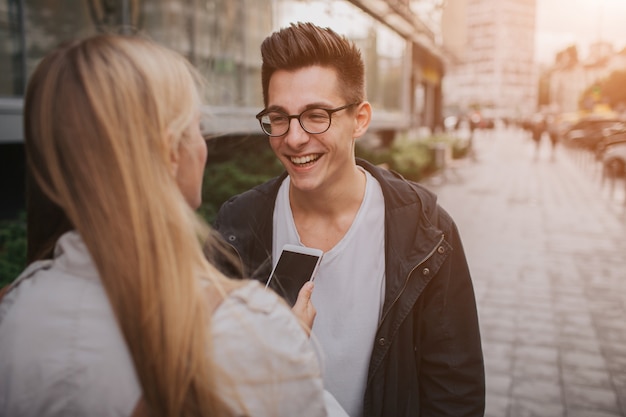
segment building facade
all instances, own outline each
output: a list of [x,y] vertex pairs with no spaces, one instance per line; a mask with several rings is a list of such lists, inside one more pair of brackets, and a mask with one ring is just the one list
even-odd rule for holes
[[203,126],[206,136],[235,137],[263,136],[254,116],[262,107],[260,43],[271,32],[294,21],[311,21],[322,26],[327,26],[355,41],[362,51],[366,65],[367,95],[375,110],[370,133],[391,139],[398,134],[424,124],[434,127],[441,117],[441,85],[443,77],[443,64],[432,32],[412,11],[407,0],[74,0],[8,0],[0,3],[0,182],[2,197],[0,218],[13,215],[23,204],[23,182],[24,164],[22,126],[23,95],[28,78],[42,57],[62,41],[106,31],[141,33],[179,52],[188,58],[208,81],[204,107]]
[[492,114],[496,117],[518,117],[534,112],[537,104],[537,84],[538,76],[534,60],[534,49],[536,0],[448,0],[444,13],[442,26],[444,47],[449,53],[448,57],[447,75],[444,81],[444,90],[445,106],[452,111],[465,112],[473,109]]
[[[581,96],[588,88],[616,71],[626,71],[626,47],[620,52],[616,52],[611,43],[599,41],[591,45],[588,56],[580,60],[578,58],[572,59],[566,50],[558,54],[554,66],[548,70],[549,74],[549,111],[556,113],[571,113],[580,111]],[[621,108],[613,110],[623,113],[626,109]],[[592,110],[588,104],[586,110]]]

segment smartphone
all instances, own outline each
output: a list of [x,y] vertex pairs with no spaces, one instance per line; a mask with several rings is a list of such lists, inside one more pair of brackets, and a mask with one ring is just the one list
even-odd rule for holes
[[287,244],[283,246],[280,256],[267,281],[266,288],[271,288],[286,300],[289,305],[293,306],[297,299],[298,293],[306,281],[313,279],[322,258],[323,250]]

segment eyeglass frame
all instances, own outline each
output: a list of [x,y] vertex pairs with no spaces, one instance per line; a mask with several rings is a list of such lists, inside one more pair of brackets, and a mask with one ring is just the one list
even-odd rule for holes
[[[259,122],[263,132],[270,137],[278,137],[286,135],[289,131],[291,126],[291,119],[297,119],[299,124],[304,131],[310,134],[321,134],[326,132],[330,129],[332,122],[332,115],[337,112],[362,103],[361,101],[358,101],[338,107],[330,109],[319,107],[311,107],[304,110],[299,114],[295,115],[290,115],[282,110],[272,110],[264,109],[255,116],[255,117]],[[328,114],[329,120],[327,128],[320,132],[311,132],[305,128],[302,122],[301,117],[303,114],[312,110],[323,110]],[[268,133],[263,126],[262,117],[273,112],[283,114],[288,118],[287,129],[285,132],[278,135]]]

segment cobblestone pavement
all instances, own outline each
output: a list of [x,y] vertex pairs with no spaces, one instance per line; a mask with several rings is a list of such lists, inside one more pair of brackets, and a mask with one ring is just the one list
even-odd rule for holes
[[623,201],[623,188],[616,187],[610,197],[607,184],[600,181],[598,168],[590,160],[570,150],[558,148],[554,160],[547,139],[537,156],[532,141],[521,131],[513,130],[478,131],[475,140],[475,158],[468,158],[448,166],[444,176],[432,177],[424,184],[439,195],[439,201],[454,217],[459,227],[474,280],[482,334],[487,378],[487,417],[613,417],[626,415],[626,211]]

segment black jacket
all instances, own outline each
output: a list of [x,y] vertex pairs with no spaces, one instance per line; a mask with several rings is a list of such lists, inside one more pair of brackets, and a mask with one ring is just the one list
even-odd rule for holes
[[[386,286],[382,317],[374,340],[364,401],[364,416],[398,417],[405,416],[483,416],[485,401],[484,368],[475,298],[468,267],[457,228],[450,216],[437,204],[435,195],[416,183],[409,182],[397,174],[374,166],[363,160],[357,160],[358,164],[371,173],[381,185],[385,201],[385,236]],[[286,173],[227,201],[220,210],[214,226],[236,250],[244,266],[244,275],[265,281],[270,274],[274,203],[280,185]]]

